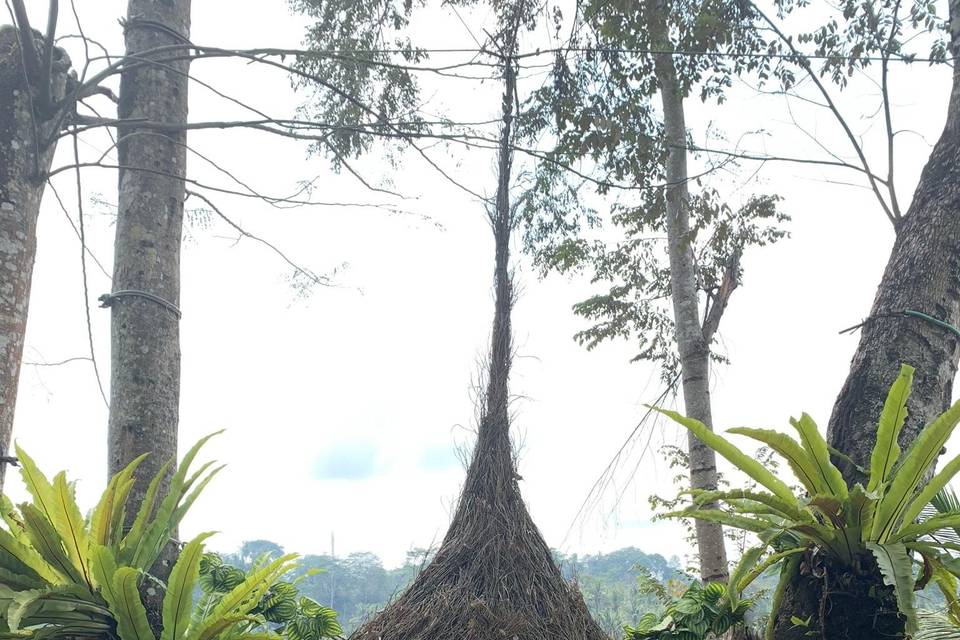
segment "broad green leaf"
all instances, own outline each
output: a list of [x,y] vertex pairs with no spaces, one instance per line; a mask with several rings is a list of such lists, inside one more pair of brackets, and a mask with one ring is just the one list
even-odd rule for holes
[[870,473],[867,491],[873,492],[886,482],[890,472],[898,460],[901,452],[898,442],[900,432],[908,413],[906,404],[911,392],[914,370],[911,366],[903,364],[898,377],[890,389],[879,419],[875,446],[871,454]]
[[[51,584],[58,584],[64,582],[64,577],[51,566],[32,546],[18,540],[5,530],[0,529],[0,566],[15,573],[39,578]],[[32,572],[33,576],[25,572]]]
[[108,603],[115,603],[120,602],[120,595],[114,591],[114,578],[117,571],[117,562],[110,548],[104,545],[92,544],[91,549],[90,566],[94,579],[99,586],[101,594]]
[[[28,573],[16,572],[0,565],[0,585],[4,585],[15,588],[17,590],[23,590],[40,589],[47,586],[44,581],[31,575],[32,571]],[[4,613],[0,610],[0,619]]]
[[738,448],[724,438],[714,433],[702,423],[696,420],[688,418],[676,412],[653,407],[652,408],[689,429],[702,442],[725,458],[750,477],[778,497],[788,502],[795,501],[795,497],[789,487],[777,478],[767,469],[754,458],[745,454]]
[[940,565],[935,565],[934,570],[933,579],[944,596],[947,603],[947,615],[956,626],[960,627],[960,595],[958,595],[958,588],[960,588],[960,584],[955,576]]
[[[227,466],[221,465],[215,468],[196,486],[190,494],[185,497],[180,505],[178,505],[173,514],[172,522],[174,527],[178,526],[187,512],[202,492],[213,478]],[[204,465],[205,470],[209,465]],[[192,486],[192,481],[188,484]]]
[[7,496],[0,494],[0,519],[6,525],[9,532],[18,540],[25,541],[25,533],[23,530],[23,525],[22,520],[16,508]]
[[792,471],[810,495],[828,493],[829,489],[821,479],[821,475],[816,467],[816,464],[797,442],[785,434],[769,429],[760,429],[741,427],[726,430],[727,432],[746,436],[758,441],[768,446],[786,460]]
[[197,636],[197,640],[211,640],[218,637],[226,636],[232,638],[234,634],[226,633],[231,627],[240,623],[248,623],[259,624],[262,622],[259,618],[249,615],[229,615],[221,617],[215,617],[211,615],[207,620],[209,624],[204,629],[201,634]]
[[20,465],[20,473],[24,483],[33,500],[33,504],[48,520],[53,521],[51,513],[54,492],[52,485],[33,460],[19,445],[15,445],[16,452]]
[[758,546],[749,548],[745,551],[729,576],[726,591],[728,599],[732,608],[737,606],[739,598],[741,592],[740,583],[743,579],[756,565],[763,554],[765,546]]
[[52,569],[75,584],[86,584],[84,577],[80,572],[70,561],[65,551],[60,536],[41,511],[26,503],[21,506],[21,511],[24,518],[25,530],[31,542],[32,547],[39,553]]
[[923,536],[934,533],[942,529],[949,528],[960,527],[960,512],[953,512],[955,513],[939,514],[926,519],[922,522],[914,523],[903,527],[895,534],[889,537],[891,541],[912,541],[918,539]]
[[802,446],[812,461],[821,481],[827,489],[829,493],[842,499],[846,498],[848,494],[848,487],[840,472],[833,464],[830,459],[829,449],[815,422],[808,414],[803,413],[798,421],[791,418],[790,423],[798,432]]
[[934,498],[960,471],[960,454],[947,463],[931,480],[913,500],[905,511],[902,520],[903,525],[908,526],[916,520],[922,511]]
[[[117,624],[117,629],[120,640],[156,640],[147,618],[146,611],[141,601],[138,588],[139,572],[131,567],[120,567],[114,574],[112,594],[115,599],[112,603],[108,598],[108,604]],[[105,599],[107,592],[103,592]]]
[[297,558],[296,554],[288,554],[274,560],[263,567],[249,574],[244,581],[222,597],[202,621],[190,628],[186,640],[207,640],[211,637],[210,631],[225,619],[237,616],[244,616],[255,607],[259,600],[268,589],[274,580],[294,567],[293,559]]
[[846,528],[850,530],[852,538],[864,542],[865,533],[869,533],[872,523],[873,516],[879,497],[875,494],[866,492],[861,484],[857,483],[850,491],[843,512]]
[[865,545],[872,551],[877,560],[885,584],[894,588],[899,610],[906,620],[906,632],[909,637],[917,631],[918,625],[914,594],[914,580],[912,570],[912,562],[905,546],[899,543],[889,544],[878,544],[869,542]]
[[92,589],[93,585],[91,580],[87,557],[89,546],[87,534],[84,521],[74,495],[73,489],[68,483],[64,472],[60,472],[55,477],[53,483],[53,501],[52,512],[54,519],[52,523],[60,537],[69,559],[72,564],[80,573],[87,585]]
[[753,532],[758,534],[768,530],[774,525],[758,517],[748,518],[717,509],[694,509],[665,513],[661,517],[667,518],[690,518],[717,523],[727,526]]
[[125,500],[126,494],[121,497],[120,490],[130,481],[139,465],[148,457],[150,453],[145,453],[131,461],[126,467],[111,478],[106,489],[91,514],[90,521],[90,537],[92,542],[96,544],[105,545],[109,543],[111,538],[111,526],[117,502],[121,499]]
[[743,573],[736,585],[738,593],[745,591],[754,580],[775,565],[783,560],[807,551],[808,547],[798,547],[770,554],[749,571]]
[[136,545],[131,564],[145,570],[149,569],[154,563],[158,554],[176,526],[175,516],[179,505],[189,487],[187,476],[190,466],[204,444],[213,437],[223,432],[221,430],[203,437],[186,453],[171,479],[167,495],[162,500],[154,515],[152,520]]
[[870,540],[881,543],[886,542],[896,529],[901,517],[911,500],[924,475],[934,462],[960,419],[960,401],[952,406],[922,430],[905,455],[876,510]]
[[198,577],[200,560],[203,554],[203,542],[214,533],[208,532],[199,535],[189,542],[182,550],[167,582],[167,591],[164,598],[162,611],[163,625],[161,640],[179,640],[186,630],[189,623],[193,604],[193,590]]
[[174,461],[172,459],[165,462],[151,480],[145,493],[134,521],[129,531],[123,538],[118,559],[124,564],[136,566],[133,562],[133,558],[140,545],[142,537],[153,513],[159,489]]

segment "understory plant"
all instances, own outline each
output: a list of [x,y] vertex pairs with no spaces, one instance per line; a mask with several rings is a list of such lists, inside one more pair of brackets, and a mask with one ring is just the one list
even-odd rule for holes
[[[149,573],[187,511],[220,468],[208,461],[191,473],[191,467],[201,447],[215,434],[209,435],[189,450],[174,473],[168,474],[174,460],[168,461],[151,481],[131,525],[127,526],[128,499],[134,483],[134,474],[147,455],[139,457],[112,478],[94,509],[84,519],[76,502],[74,485],[62,471],[49,480],[25,451],[17,447],[22,479],[32,500],[16,506],[3,495],[0,531],[0,639],[27,638],[40,640],[83,639],[116,640],[280,640],[280,636],[257,609],[282,577],[296,566],[294,554],[265,562],[217,597],[216,604],[200,611],[194,608],[194,590],[198,583],[205,541],[212,533],[202,533],[184,545],[165,585]],[[164,588],[159,636],[151,626],[140,593],[145,580],[148,588]],[[168,494],[159,500],[160,485],[170,475]]]
[[[309,576],[314,575],[317,571],[308,571],[291,580],[277,580],[272,583],[252,610],[247,621],[238,625],[230,635],[219,638],[243,638],[245,634],[265,630],[271,630],[289,640],[319,640],[336,637],[343,633],[335,611],[300,593],[298,583]],[[207,553],[201,558],[199,572],[200,597],[196,609],[195,617],[202,619],[207,612],[220,605],[238,585],[242,584],[264,566],[268,565],[272,559],[265,556],[257,560],[249,571],[245,572],[241,569],[228,564],[216,553]]]
[[648,576],[642,579],[642,587],[656,595],[666,609],[661,615],[651,612],[642,616],[635,626],[624,626],[625,640],[704,640],[723,637],[732,628],[746,624],[745,616],[755,603],[754,598],[745,598],[741,595],[754,580],[785,557],[798,552],[794,550],[766,554],[764,547],[753,547],[745,552],[725,583],[713,582],[704,585],[699,582],[693,582],[680,597],[675,597],[663,586]]
[[781,572],[781,584],[774,595],[773,612],[777,610],[785,583],[801,568],[797,552],[804,552],[811,561],[826,560],[855,572],[876,565],[886,585],[892,589],[907,635],[914,635],[919,628],[914,593],[933,581],[944,594],[954,615],[958,613],[959,542],[953,527],[960,527],[960,504],[941,504],[942,511],[931,514],[928,507],[960,470],[960,455],[950,461],[924,485],[924,480],[960,419],[960,402],[926,425],[906,452],[901,452],[897,439],[906,417],[914,369],[904,364],[888,395],[878,421],[876,442],[866,474],[867,485],[849,486],[831,460],[831,452],[813,420],[806,414],[790,421],[800,440],[769,429],[737,428],[727,431],[754,439],[776,452],[790,467],[803,489],[796,492],[752,457],[699,422],[668,410],[659,410],[694,433],[702,441],[759,484],[758,490],[691,491],[692,505],[667,517],[694,517],[754,533],[777,561],[787,560]]

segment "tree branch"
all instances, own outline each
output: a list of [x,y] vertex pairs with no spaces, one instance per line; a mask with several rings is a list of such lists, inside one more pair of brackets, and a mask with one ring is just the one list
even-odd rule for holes
[[719,326],[722,317],[733,291],[740,285],[739,274],[741,253],[738,249],[730,256],[719,288],[716,293],[710,294],[712,303],[704,321],[702,329],[705,343],[709,345]]

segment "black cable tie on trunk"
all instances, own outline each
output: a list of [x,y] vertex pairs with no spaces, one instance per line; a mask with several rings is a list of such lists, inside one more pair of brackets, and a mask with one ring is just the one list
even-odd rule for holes
[[115,301],[125,297],[140,297],[151,301],[167,309],[179,320],[182,318],[182,313],[178,307],[172,303],[156,295],[147,292],[136,290],[122,290],[102,295],[98,298],[101,308],[108,308],[112,306]]

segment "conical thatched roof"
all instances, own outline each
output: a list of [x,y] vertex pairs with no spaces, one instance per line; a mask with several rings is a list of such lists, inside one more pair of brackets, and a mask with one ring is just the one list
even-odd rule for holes
[[[512,285],[509,269],[509,235],[514,221],[509,201],[511,123],[514,105],[515,73],[512,62],[505,64],[504,122],[501,139],[497,198],[490,211],[496,246],[495,292],[496,300],[486,396],[479,426],[478,438],[455,516],[436,555],[401,596],[354,633],[351,640],[609,640],[592,619],[577,588],[564,580],[544,539],[531,518],[521,496],[511,448],[508,381],[511,359],[511,327]],[[515,43],[516,25],[510,40]]]
[[563,579],[542,536],[530,516],[522,500],[510,451],[507,424],[483,423],[456,514],[435,559],[426,566],[409,589],[353,635],[353,640],[597,640],[608,638],[590,616],[577,588]]

